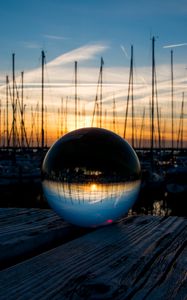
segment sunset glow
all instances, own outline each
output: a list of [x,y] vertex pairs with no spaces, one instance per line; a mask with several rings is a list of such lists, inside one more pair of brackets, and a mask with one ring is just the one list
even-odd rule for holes
[[[77,43],[73,43],[69,32],[63,34],[58,30],[51,32],[47,26],[45,32],[41,33],[39,41],[26,41],[21,36],[16,38],[24,40],[21,49],[10,44],[6,48],[9,52],[0,63],[2,67],[0,71],[0,108],[1,112],[0,125],[0,146],[7,146],[7,135],[11,143],[11,135],[13,120],[13,93],[12,54],[15,53],[15,103],[16,107],[14,116],[16,124],[17,144],[21,138],[21,125],[25,131],[24,144],[36,146],[41,142],[41,63],[41,42],[46,45],[43,50],[45,54],[44,77],[44,131],[45,145],[49,146],[59,137],[76,128],[95,126],[107,128],[123,136],[126,116],[126,133],[125,137],[131,144],[132,140],[132,103],[130,95],[127,115],[127,102],[129,85],[130,63],[130,48],[133,43],[134,49],[133,84],[133,105],[135,141],[135,147],[149,145],[151,121],[150,117],[152,92],[152,71],[151,40],[140,26],[141,39],[131,26],[126,26],[125,20],[134,20],[137,27],[135,15],[137,10],[148,29],[154,24],[154,32],[161,30],[157,21],[149,18],[149,9],[153,10],[146,2],[145,11],[137,4],[136,8],[129,0],[129,17],[126,13],[123,1],[119,1],[117,6],[109,0],[107,10],[112,13],[115,21],[110,26],[120,20],[122,25],[116,28],[121,34],[116,36],[117,44],[112,33],[108,37],[108,30],[103,34],[96,30],[99,36],[94,38],[89,38],[94,32],[87,32],[87,28],[79,28],[79,33],[85,32],[87,38],[82,39]],[[186,43],[178,33],[182,34],[182,30],[177,30],[177,39],[168,31],[162,36],[155,35],[155,64],[156,70],[154,119],[155,145],[160,138],[163,147],[171,147],[171,76],[170,51],[174,48],[173,75],[173,104],[174,130],[173,135],[176,148],[180,142],[185,148],[187,144],[186,97],[187,72],[186,67]],[[100,13],[97,7],[97,0],[91,11],[89,5],[82,2],[78,3],[82,9],[87,11],[91,18],[85,20],[92,23],[97,12],[98,17],[102,24],[108,24],[110,17],[100,14],[106,7],[99,2]],[[167,5],[154,12],[155,17],[160,16],[161,12],[165,11],[164,25],[170,18],[169,11],[182,17],[179,3],[176,10],[171,6],[166,9]],[[99,85],[99,73],[101,59],[103,60],[102,73],[102,91]],[[102,95],[102,121],[97,111],[101,95]],[[67,9],[76,8],[77,4],[72,0]],[[77,121],[75,121],[75,99],[77,99]],[[81,9],[75,17],[83,16]],[[75,62],[77,63],[76,78],[75,83]],[[46,1],[49,7],[53,6],[50,1]],[[21,101],[25,110],[21,111]],[[34,8],[31,3],[30,10]],[[23,77],[21,80],[21,72],[23,72]],[[16,50],[11,53],[11,48]],[[60,20],[64,21],[60,14]],[[4,23],[4,17],[0,22]],[[127,27],[129,32],[125,34]],[[8,77],[8,84],[5,82]]]

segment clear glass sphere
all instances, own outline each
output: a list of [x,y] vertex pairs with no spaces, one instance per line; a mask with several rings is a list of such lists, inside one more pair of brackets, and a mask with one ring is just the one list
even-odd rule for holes
[[54,143],[48,151],[44,159],[42,167],[42,173],[43,177],[42,184],[45,197],[52,208],[65,220],[75,225],[83,227],[95,227],[110,224],[125,215],[133,205],[137,198],[140,186],[141,170],[139,160],[135,152],[128,142],[116,134],[108,130],[99,128],[82,128],[71,132],[65,135]]

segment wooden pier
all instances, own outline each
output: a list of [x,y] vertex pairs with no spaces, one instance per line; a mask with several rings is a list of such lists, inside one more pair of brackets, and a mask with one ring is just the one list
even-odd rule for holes
[[50,209],[40,209],[0,208],[0,264],[1,268],[0,275],[0,299],[26,300],[43,299],[134,299],[161,299],[166,300],[177,299],[187,299],[187,218],[181,217],[164,217],[143,215],[139,216],[129,216],[111,225],[96,229],[83,229],[65,223]]

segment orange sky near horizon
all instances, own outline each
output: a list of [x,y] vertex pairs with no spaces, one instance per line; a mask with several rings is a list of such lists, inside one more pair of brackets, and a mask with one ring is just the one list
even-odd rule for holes
[[[102,92],[102,127],[113,131],[123,137],[128,95],[129,67],[120,67],[116,68],[104,65],[102,89],[98,84],[99,68],[82,68],[78,69],[77,96],[77,128],[88,127],[92,126],[100,127],[100,120],[95,112],[94,123],[92,123],[94,107],[100,111],[100,98]],[[45,70],[44,97],[44,131],[45,143],[49,146],[64,133],[75,130],[75,79],[74,68],[72,64],[61,69],[59,63],[64,60],[63,55],[53,61],[48,63]],[[23,103],[24,111],[22,119],[21,117],[21,106],[22,98],[21,79],[20,75],[16,77],[16,83],[14,104],[16,108],[16,113],[14,114],[16,126],[17,142],[21,139],[21,129],[24,122],[25,137],[24,144],[26,144],[26,136],[29,145],[41,145],[41,69],[38,68],[25,73],[24,78]],[[151,85],[151,67],[135,68],[133,95],[134,117],[134,144],[137,148],[140,145],[148,146],[150,138],[151,118],[150,119]],[[155,144],[158,144],[159,135],[158,128],[160,129],[160,138],[162,146],[170,146],[172,137],[171,106],[171,89],[170,70],[169,66],[160,65],[157,69],[160,79],[158,80],[157,89],[154,101],[154,110]],[[187,120],[185,112],[186,108],[185,92],[186,90],[184,73],[182,64],[175,66],[174,89],[173,101],[174,115],[174,128],[173,135],[175,146],[179,145],[183,136],[183,147],[187,147]],[[12,101],[13,87],[11,80],[8,86],[8,101],[7,98],[7,85],[5,84],[0,87],[0,97],[1,101],[0,110],[0,146],[7,145],[7,132],[11,143],[12,135],[13,113],[13,99]],[[126,138],[131,144],[132,140],[132,96],[130,94],[127,118]]]

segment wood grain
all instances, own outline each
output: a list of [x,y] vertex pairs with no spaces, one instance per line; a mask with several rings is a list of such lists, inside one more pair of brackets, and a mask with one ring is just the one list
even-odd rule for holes
[[0,211],[0,271],[4,268],[12,265],[18,262],[55,247],[60,244],[62,244],[83,234],[87,231],[69,224],[65,222],[50,209],[19,208],[1,208]]
[[131,216],[115,224],[104,227],[85,234],[73,240],[68,242],[0,272],[0,299],[103,299],[178,299],[187,299],[187,219],[180,217],[133,216]]

